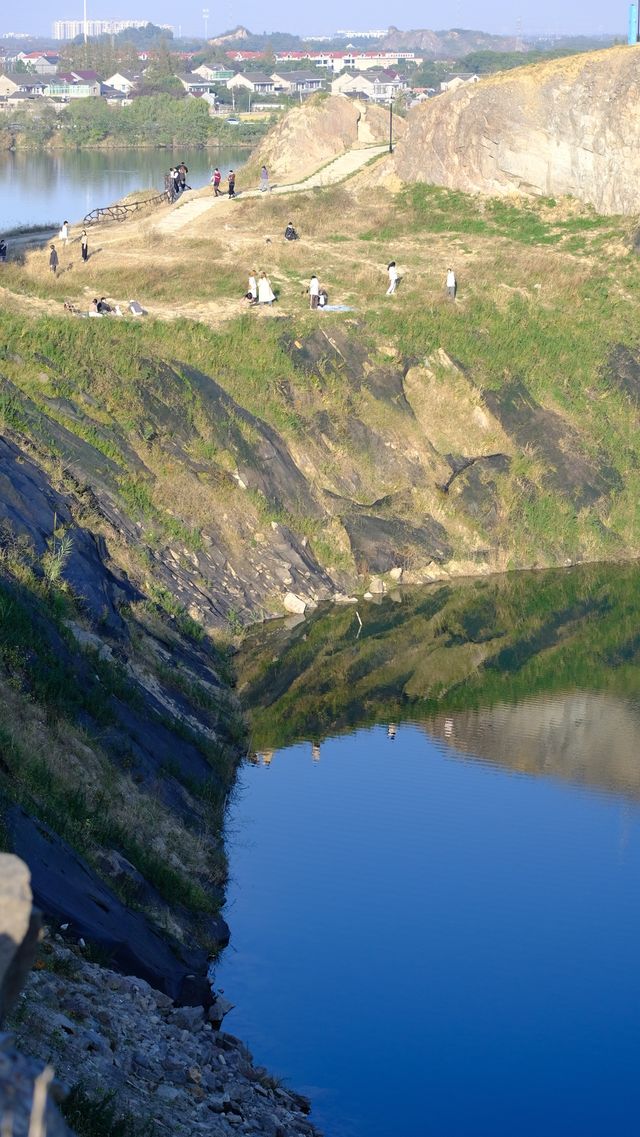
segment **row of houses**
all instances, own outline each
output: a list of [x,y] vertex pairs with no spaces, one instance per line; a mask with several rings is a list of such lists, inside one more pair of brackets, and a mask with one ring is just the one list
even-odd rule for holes
[[[276,64],[309,62],[322,69],[336,73],[346,70],[354,70],[363,71],[371,69],[379,70],[397,66],[401,62],[408,62],[419,66],[424,60],[413,52],[371,51],[359,51],[348,49],[344,51],[296,51],[276,52],[273,57]],[[237,64],[248,63],[259,63],[267,57],[264,51],[226,51],[227,58]]]

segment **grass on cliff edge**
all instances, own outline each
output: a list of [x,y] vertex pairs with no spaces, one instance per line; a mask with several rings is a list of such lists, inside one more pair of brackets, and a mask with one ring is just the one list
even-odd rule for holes
[[[578,429],[587,452],[606,458],[627,481],[606,522],[616,524],[632,549],[638,538],[637,474],[640,450],[626,400],[607,383],[606,362],[612,343],[639,346],[640,271],[628,219],[601,217],[572,201],[484,199],[418,184],[394,196],[379,188],[373,196],[367,179],[296,195],[241,200],[169,237],[145,227],[95,233],[103,247],[90,268],[92,285],[76,267],[56,282],[47,275],[42,253],[31,254],[25,266],[9,265],[3,278],[21,315],[1,317],[8,350],[31,356],[35,350],[50,358],[67,380],[56,384],[56,395],[74,395],[79,390],[104,396],[124,429],[132,429],[140,406],[136,388],[145,379],[140,359],[181,361],[213,376],[241,404],[271,424],[288,439],[303,442],[319,402],[312,380],[296,369],[280,343],[283,329],[301,336],[318,322],[330,337],[332,328],[350,326],[355,336],[420,361],[442,348],[472,374],[479,387],[499,388],[507,378],[519,377],[539,402],[558,411]],[[87,288],[96,292],[99,280],[117,280],[120,298],[145,281],[171,308],[149,307],[159,318],[145,321],[85,321],[60,317],[60,300],[74,293],[86,304]],[[526,553],[575,544],[573,513],[551,495],[546,504],[519,510],[519,534]],[[272,312],[247,312],[241,298],[249,267],[267,268],[280,299]],[[328,288],[331,301],[348,303],[355,310],[346,316],[310,316],[303,286],[314,269]],[[444,297],[443,280],[448,264],[455,266],[459,282],[458,301],[450,305]],[[396,297],[386,298],[386,263],[395,258],[403,279]],[[326,408],[339,420],[347,405],[336,386]],[[283,242],[281,232],[289,218],[299,227],[301,241]],[[35,365],[28,385],[33,398],[44,395]],[[605,545],[594,535],[593,555],[606,555]],[[31,307],[26,291],[43,318],[24,317]],[[181,516],[182,534],[193,531],[193,520]],[[18,383],[17,372],[6,362],[6,373]],[[188,384],[179,396],[189,400]]]

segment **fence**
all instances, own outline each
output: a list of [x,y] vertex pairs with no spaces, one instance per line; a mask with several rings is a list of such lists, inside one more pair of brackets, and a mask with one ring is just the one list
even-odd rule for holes
[[170,191],[164,191],[148,198],[127,204],[118,204],[94,209],[84,217],[83,223],[85,227],[101,221],[111,221],[122,222],[143,208],[158,205],[164,202],[173,201],[174,197],[170,195]]

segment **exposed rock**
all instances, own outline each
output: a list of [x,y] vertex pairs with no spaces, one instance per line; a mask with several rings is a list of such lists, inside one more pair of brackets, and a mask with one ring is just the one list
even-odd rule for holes
[[[291,110],[261,142],[252,156],[251,167],[260,167],[264,162],[269,169],[271,181],[285,180],[291,182],[302,180],[358,143],[385,142],[388,137],[388,113],[386,108],[368,105],[342,96],[331,96],[317,101],[309,101],[303,106]],[[399,119],[396,127],[399,137],[404,127],[403,120]]]
[[[69,922],[74,935],[81,936],[100,944],[117,966],[154,982],[157,987],[172,997],[201,1003],[210,997],[206,977],[206,952],[182,949],[177,955],[150,925],[142,914],[128,910],[108,886],[99,881],[84,859],[46,825],[31,818],[20,807],[12,807],[7,814],[7,824],[14,849],[32,867],[32,888],[36,901],[46,914],[60,923]],[[201,975],[198,984],[186,977],[195,974]]]
[[523,383],[514,378],[496,391],[489,390],[484,393],[484,403],[500,422],[506,433],[515,440],[521,449],[529,448],[541,456],[548,468],[543,480],[549,488],[571,499],[578,509],[589,505],[621,486],[620,475],[602,458],[594,459],[584,454],[578,432],[560,415],[537,404]]
[[431,517],[424,517],[420,526],[399,519],[390,520],[355,510],[342,515],[343,524],[348,534],[356,564],[361,572],[385,573],[396,567],[405,567],[412,561],[425,562],[434,561],[441,563],[448,559],[452,552],[443,527]]
[[307,605],[306,601],[300,597],[290,592],[287,592],[284,598],[283,603],[284,608],[290,613],[303,615],[305,613]]
[[[31,973],[22,1002],[18,1038],[21,1047],[37,1057],[53,1055],[57,1075],[69,1087],[81,1082],[86,1095],[99,1099],[111,1094],[119,1116],[136,1118],[148,1126],[151,1137],[163,1137],[169,1131],[177,1137],[225,1137],[239,1124],[239,1131],[261,1137],[278,1133],[283,1137],[314,1137],[318,1133],[308,1120],[309,1102],[294,1092],[277,1087],[262,1067],[255,1066],[250,1052],[235,1035],[215,1029],[198,1007],[174,1007],[171,1000],[141,979],[124,976],[92,964],[49,938],[43,944],[40,970]],[[218,996],[220,1007],[228,1008],[227,1001]]]
[[384,582],[378,577],[373,577],[370,581],[368,591],[373,595],[382,595],[386,590]]
[[635,408],[640,410],[640,359],[625,345],[619,344],[612,350],[605,371],[606,376],[613,386],[624,393]]
[[0,854],[0,1025],[16,1000],[35,956],[40,922],[39,913],[33,911],[29,869],[16,855]]
[[529,193],[545,196],[571,195],[607,214],[637,214],[640,210],[640,123],[635,111],[640,89],[638,74],[638,47],[624,46],[541,63],[486,77],[476,84],[459,87],[411,110],[406,135],[397,144],[394,162],[398,174],[404,182],[423,181],[466,191],[492,194]]

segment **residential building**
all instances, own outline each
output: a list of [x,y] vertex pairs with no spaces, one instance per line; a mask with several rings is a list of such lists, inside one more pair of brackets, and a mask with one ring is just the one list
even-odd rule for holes
[[407,89],[407,81],[395,72],[382,70],[376,71],[370,68],[367,72],[343,73],[331,82],[331,94],[340,94],[364,98],[377,102],[387,102],[394,98],[402,91]]
[[[126,20],[109,19],[105,20],[86,20],[86,35],[90,37],[99,36],[105,34],[116,34],[130,28],[142,28],[147,26],[150,20]],[[85,34],[85,21],[81,19],[55,20],[52,26],[52,39],[57,40],[72,40],[77,37]],[[174,31],[174,26],[163,24],[159,26],[165,30]]]
[[282,71],[272,73],[271,78],[275,85],[275,90],[285,92],[289,94],[309,94],[324,88],[325,82],[324,76],[317,71]]
[[136,77],[130,73],[125,71],[118,71],[104,80],[104,84],[113,89],[127,96],[131,94],[140,78]]
[[30,71],[39,74],[50,75],[56,73],[59,62],[59,57],[57,54],[48,52],[32,52],[28,53],[20,52],[13,60],[20,61],[28,67]]
[[39,79],[32,76],[18,73],[12,73],[8,75],[0,75],[0,96],[8,97],[19,93],[30,98],[36,97],[40,97],[45,93],[47,85],[47,78]]
[[178,74],[176,77],[180,82],[188,93],[192,95],[200,95],[204,93],[210,93],[213,89],[215,85],[212,81],[194,73],[188,74]]
[[461,86],[469,84],[476,84],[479,80],[479,75],[471,73],[458,73],[453,75],[448,76],[446,80],[441,81],[440,86],[440,91],[442,92],[450,90],[454,90]]
[[276,52],[275,57],[276,63],[306,61],[310,62],[321,68],[337,73],[345,69],[365,70],[371,68],[381,68],[397,66],[400,61],[407,61],[417,65],[422,63],[422,59],[412,52],[373,51],[369,52],[352,49],[347,49],[343,51],[298,51]]
[[213,83],[225,83],[234,76],[233,70],[218,67],[214,68],[203,64],[193,70],[192,74],[201,76],[202,78],[207,79]]
[[228,89],[232,90],[240,88],[247,89],[258,94],[274,93],[275,85],[273,80],[270,76],[257,72],[237,72],[232,79],[228,80],[226,85]]
[[97,97],[101,96],[102,84],[95,72],[73,72],[59,75],[48,83],[44,93],[46,97],[67,101],[73,98]]

